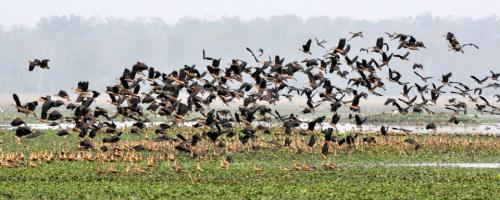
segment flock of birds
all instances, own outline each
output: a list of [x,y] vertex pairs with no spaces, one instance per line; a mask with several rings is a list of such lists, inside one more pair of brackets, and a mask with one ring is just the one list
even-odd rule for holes
[[[33,116],[51,126],[57,126],[64,122],[72,124],[72,128],[59,128],[56,134],[63,137],[76,132],[79,137],[79,149],[96,149],[94,138],[99,134],[105,134],[100,150],[106,151],[121,140],[123,131],[114,122],[118,120],[132,121],[133,125],[129,128],[130,133],[139,133],[148,127],[155,130],[156,137],[154,141],[172,141],[177,151],[190,153],[196,157],[196,146],[199,141],[206,140],[221,148],[226,146],[220,138],[234,138],[244,145],[257,138],[258,133],[273,134],[271,122],[281,123],[284,131],[284,140],[275,145],[289,147],[294,144],[294,133],[309,136],[309,140],[303,144],[311,148],[315,146],[319,136],[324,137],[325,142],[321,148],[322,154],[327,155],[332,144],[353,146],[359,134],[363,133],[363,125],[367,118],[361,115],[362,103],[370,96],[380,96],[388,82],[402,86],[401,98],[387,98],[385,105],[394,107],[399,114],[416,113],[434,113],[431,108],[443,93],[453,94],[468,98],[474,104],[477,111],[496,115],[500,114],[500,109],[481,95],[484,89],[500,87],[498,81],[500,73],[491,71],[491,75],[484,77],[470,76],[478,85],[473,87],[454,80],[451,72],[443,75],[440,79],[422,76],[420,71],[424,66],[418,63],[413,64],[414,74],[421,80],[413,83],[407,81],[415,78],[404,79],[399,71],[389,66],[391,60],[395,58],[408,61],[411,51],[418,51],[426,48],[423,42],[411,35],[399,33],[386,33],[386,37],[378,37],[374,46],[361,48],[359,52],[366,52],[370,59],[363,59],[351,51],[350,40],[363,37],[363,32],[352,32],[350,38],[339,38],[338,45],[330,49],[325,48],[326,41],[315,38],[316,47],[328,52],[320,58],[306,58],[301,61],[285,62],[285,58],[277,55],[272,59],[263,59],[264,49],[253,50],[245,48],[256,62],[248,62],[235,58],[225,67],[220,58],[209,57],[203,49],[203,59],[209,63],[204,70],[199,70],[194,64],[166,74],[141,62],[137,62],[130,69],[126,68],[116,83],[106,87],[104,92],[91,89],[89,82],[85,81],[78,82],[75,92],[78,97],[73,100],[67,92],[62,90],[54,95],[48,95],[33,101],[22,100],[17,94],[12,94],[18,112]],[[308,99],[301,114],[314,113],[320,104],[330,104],[331,116],[321,116],[309,121],[300,120],[297,114],[283,115],[269,107],[284,98],[291,101],[298,96],[304,96]],[[342,116],[336,111],[344,106],[350,109],[349,120],[353,119],[357,129],[344,136],[333,134]],[[21,142],[23,138],[34,138],[44,133],[29,127],[23,119],[17,118],[10,123],[15,127],[15,135]],[[468,103],[451,97],[445,107],[452,112],[449,122],[453,124],[460,124],[456,114],[467,111]],[[466,47],[480,48],[473,43],[461,44],[453,33],[448,32],[446,36],[450,51],[463,52]],[[180,134],[174,137],[168,135],[167,131],[175,126],[185,126],[188,121],[196,131],[198,127],[200,132],[189,136]],[[29,72],[36,68],[49,69],[49,59],[36,59],[29,62]],[[288,83],[301,73],[306,74],[308,82],[301,89]],[[237,111],[211,108],[217,100],[227,105],[232,102],[240,104]],[[96,99],[107,95],[113,110],[95,105]],[[300,49],[306,56],[312,56],[313,40],[309,39]],[[390,47],[386,40],[398,40],[397,50],[407,50],[404,54],[390,53]],[[335,76],[346,81],[348,86],[344,88],[334,85],[328,75]],[[418,150],[420,144],[411,137],[403,141]],[[163,116],[165,120],[156,125],[151,124],[151,116]],[[333,128],[323,129],[318,133],[313,131],[325,123],[330,124]],[[362,142],[375,143],[375,137],[362,137]],[[380,133],[388,137],[389,127],[381,126]],[[388,70],[388,78],[380,77],[378,72]],[[434,130],[438,127],[433,123],[428,123],[425,128]],[[394,131],[409,131],[394,126]],[[195,113],[200,113],[199,117],[188,118]],[[496,94],[496,102],[500,102],[500,95]],[[301,124],[308,124],[306,129],[301,128]],[[72,114],[63,114],[63,109]],[[40,106],[41,112],[37,113]]]

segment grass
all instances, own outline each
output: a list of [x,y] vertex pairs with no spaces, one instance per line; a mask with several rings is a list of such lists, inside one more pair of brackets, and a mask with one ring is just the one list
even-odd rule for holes
[[90,172],[84,175],[79,175],[70,171],[82,169],[69,163],[68,168],[42,167],[36,170],[20,171],[11,174],[10,181],[6,181],[3,174],[0,184],[2,196],[19,199],[32,198],[56,198],[69,199],[108,198],[133,199],[156,198],[205,199],[209,198],[226,199],[273,199],[278,198],[287,199],[296,198],[307,199],[330,198],[366,198],[370,199],[444,198],[481,199],[498,199],[499,170],[490,169],[467,169],[421,168],[368,168],[356,167],[344,168],[335,171],[291,172],[284,175],[276,172],[264,172],[260,174],[256,174],[244,168],[237,168],[224,171],[213,170],[189,174],[177,174],[167,170],[160,170],[144,175],[135,174],[129,175],[119,175],[113,174],[97,175]]
[[[303,140],[307,141],[308,136],[296,138],[298,147],[293,149],[261,144],[260,150],[253,150],[248,146],[238,146],[232,150],[227,150],[227,154],[232,155],[234,160],[226,171],[221,169],[220,162],[225,156],[219,148],[214,149],[210,141],[203,141],[199,144],[200,148],[208,151],[203,157],[194,159],[190,155],[171,151],[168,142],[163,150],[136,152],[146,158],[150,157],[158,159],[153,166],[148,167],[146,159],[136,162],[146,171],[143,175],[134,171],[126,172],[126,168],[130,166],[130,162],[120,160],[113,162],[55,160],[49,163],[39,160],[35,162],[38,166],[34,168],[26,166],[15,168],[0,167],[0,198],[27,199],[102,199],[106,198],[123,199],[272,199],[287,199],[297,198],[304,199],[334,198],[345,199],[417,199],[442,198],[465,199],[499,199],[500,179],[500,169],[480,169],[417,167],[390,167],[383,164],[431,162],[499,162],[500,148],[500,138],[492,136],[414,135],[409,136],[393,135],[386,141],[382,136],[376,136],[377,144],[370,145],[359,142],[355,148],[333,146],[332,153],[325,158],[320,155],[321,139],[312,151],[303,148]],[[3,132],[0,136],[2,154],[23,152],[28,157],[29,153],[38,152],[43,153],[63,151],[78,154],[76,134],[66,138],[58,137],[51,131],[37,138],[24,140],[18,145],[11,132]],[[155,145],[142,139],[146,136],[126,134],[118,146],[123,149],[129,145],[137,143]],[[173,162],[160,158],[172,152],[177,164],[187,169],[188,173],[176,173],[172,168]],[[409,145],[402,144],[402,140],[410,136],[423,145],[416,151]],[[313,171],[295,171],[292,166],[299,163],[318,167]],[[117,169],[119,173],[98,172],[97,168],[105,169],[110,165]],[[335,163],[338,169],[324,170],[320,167],[325,163]],[[194,131],[184,128],[171,129],[170,134],[185,133]],[[277,139],[281,145],[281,137],[262,135],[262,141]],[[226,145],[237,144],[237,140],[226,140]],[[290,168],[288,172],[279,170],[280,166]],[[262,172],[255,172],[254,166],[262,168]],[[204,171],[195,170],[198,164]],[[95,142],[97,147],[103,144]],[[365,133],[370,136],[376,133]],[[97,141],[104,137],[100,135]]]

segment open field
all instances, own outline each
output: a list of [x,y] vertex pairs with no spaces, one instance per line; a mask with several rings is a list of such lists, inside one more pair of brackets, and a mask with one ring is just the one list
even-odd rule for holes
[[[500,138],[493,136],[407,135],[392,134],[387,139],[375,133],[363,134],[376,137],[376,144],[365,144],[359,138],[354,146],[331,144],[329,154],[322,157],[321,150],[323,138],[318,132],[318,140],[314,148],[306,148],[308,136],[297,136],[290,147],[283,147],[283,138],[280,130],[274,130],[277,136],[258,133],[258,137],[243,146],[236,137],[221,140],[226,147],[218,147],[209,140],[201,140],[193,150],[199,155],[195,158],[190,154],[175,150],[174,146],[183,142],[171,140],[160,142],[153,142],[155,135],[126,134],[116,145],[107,145],[108,152],[101,151],[102,134],[95,138],[94,150],[79,150],[77,136],[73,134],[63,138],[49,131],[38,137],[17,142],[12,131],[1,133],[2,166],[0,172],[1,198],[35,198],[91,199],[97,197],[133,199],[142,198],[178,198],[201,199],[221,197],[229,199],[253,198],[257,199],[290,198],[409,198],[423,198],[494,199],[499,198],[500,168],[403,167],[394,164],[429,163],[500,163]],[[18,167],[6,166],[8,156],[19,157],[21,151],[25,157]],[[168,133],[173,139],[178,132],[189,137],[197,130],[185,128],[175,128]],[[414,138],[421,146],[417,150],[402,141],[407,138]],[[231,155],[232,163],[222,165],[227,155]],[[110,172],[110,167],[118,172]]]

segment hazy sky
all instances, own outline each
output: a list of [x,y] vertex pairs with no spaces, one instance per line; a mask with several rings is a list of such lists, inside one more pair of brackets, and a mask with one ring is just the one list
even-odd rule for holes
[[235,0],[183,0],[179,1],[167,0],[14,0],[0,0],[0,24],[7,26],[18,24],[34,25],[40,17],[71,14],[88,17],[96,16],[101,17],[121,17],[129,19],[140,17],[148,19],[153,17],[160,18],[169,23],[174,23],[179,19],[187,16],[211,20],[226,16],[237,16],[244,20],[260,17],[268,17],[274,15],[294,14],[303,17],[311,17],[319,15],[335,17],[340,16],[346,16],[359,19],[381,19],[399,16],[410,16],[426,12],[438,16],[468,16],[476,18],[495,16],[500,16],[500,0],[483,0],[479,1],[465,0],[416,0],[412,1],[400,0],[345,0],[341,1],[335,0],[247,0],[243,1]]

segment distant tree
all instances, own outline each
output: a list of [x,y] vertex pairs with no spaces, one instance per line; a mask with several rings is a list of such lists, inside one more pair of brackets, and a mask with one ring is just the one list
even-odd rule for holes
[[[36,26],[0,27],[0,70],[0,93],[24,92],[29,93],[44,92],[55,92],[59,89],[67,89],[74,88],[78,80],[91,80],[91,88],[101,90],[106,85],[113,83],[124,67],[129,67],[137,61],[142,61],[161,70],[170,70],[188,64],[195,64],[204,70],[207,62],[201,60],[201,50],[205,49],[210,56],[222,58],[224,64],[235,58],[247,60],[252,65],[256,65],[244,47],[264,48],[263,60],[278,54],[286,58],[285,62],[304,59],[304,55],[298,51],[300,45],[308,39],[316,37],[326,39],[328,47],[336,46],[339,38],[349,36],[349,31],[364,31],[365,38],[356,38],[350,42],[353,48],[349,55],[359,54],[361,59],[369,57],[357,50],[362,47],[373,46],[377,37],[384,36],[384,32],[400,32],[414,35],[419,40],[423,41],[427,48],[421,51],[411,53],[409,62],[394,61],[390,67],[402,72],[403,78],[414,79],[411,67],[415,61],[424,65],[423,75],[439,76],[449,71],[453,71],[453,77],[472,83],[467,75],[487,76],[489,69],[498,71],[499,58],[496,54],[500,49],[500,20],[495,17],[477,19],[458,17],[435,17],[428,13],[412,17],[404,17],[374,21],[353,19],[344,17],[332,18],[321,16],[305,19],[293,15],[277,16],[266,19],[261,18],[245,21],[232,17],[223,18],[216,21],[208,21],[200,19],[185,18],[174,24],[168,24],[158,19],[147,20],[143,19],[128,20],[117,18],[86,18],[72,15],[41,18]],[[463,54],[448,51],[446,42],[443,36],[448,31],[454,32],[461,41],[477,43],[480,47],[479,51],[470,50]],[[52,68],[48,71],[36,70],[32,72],[27,72],[27,62],[35,58],[49,58]],[[314,57],[321,57],[325,51],[314,44],[311,49]],[[396,94],[400,92],[398,87],[387,86],[386,94]],[[395,41],[389,41],[395,53],[406,53],[397,50]],[[334,78],[333,83],[344,84],[346,82]]]

